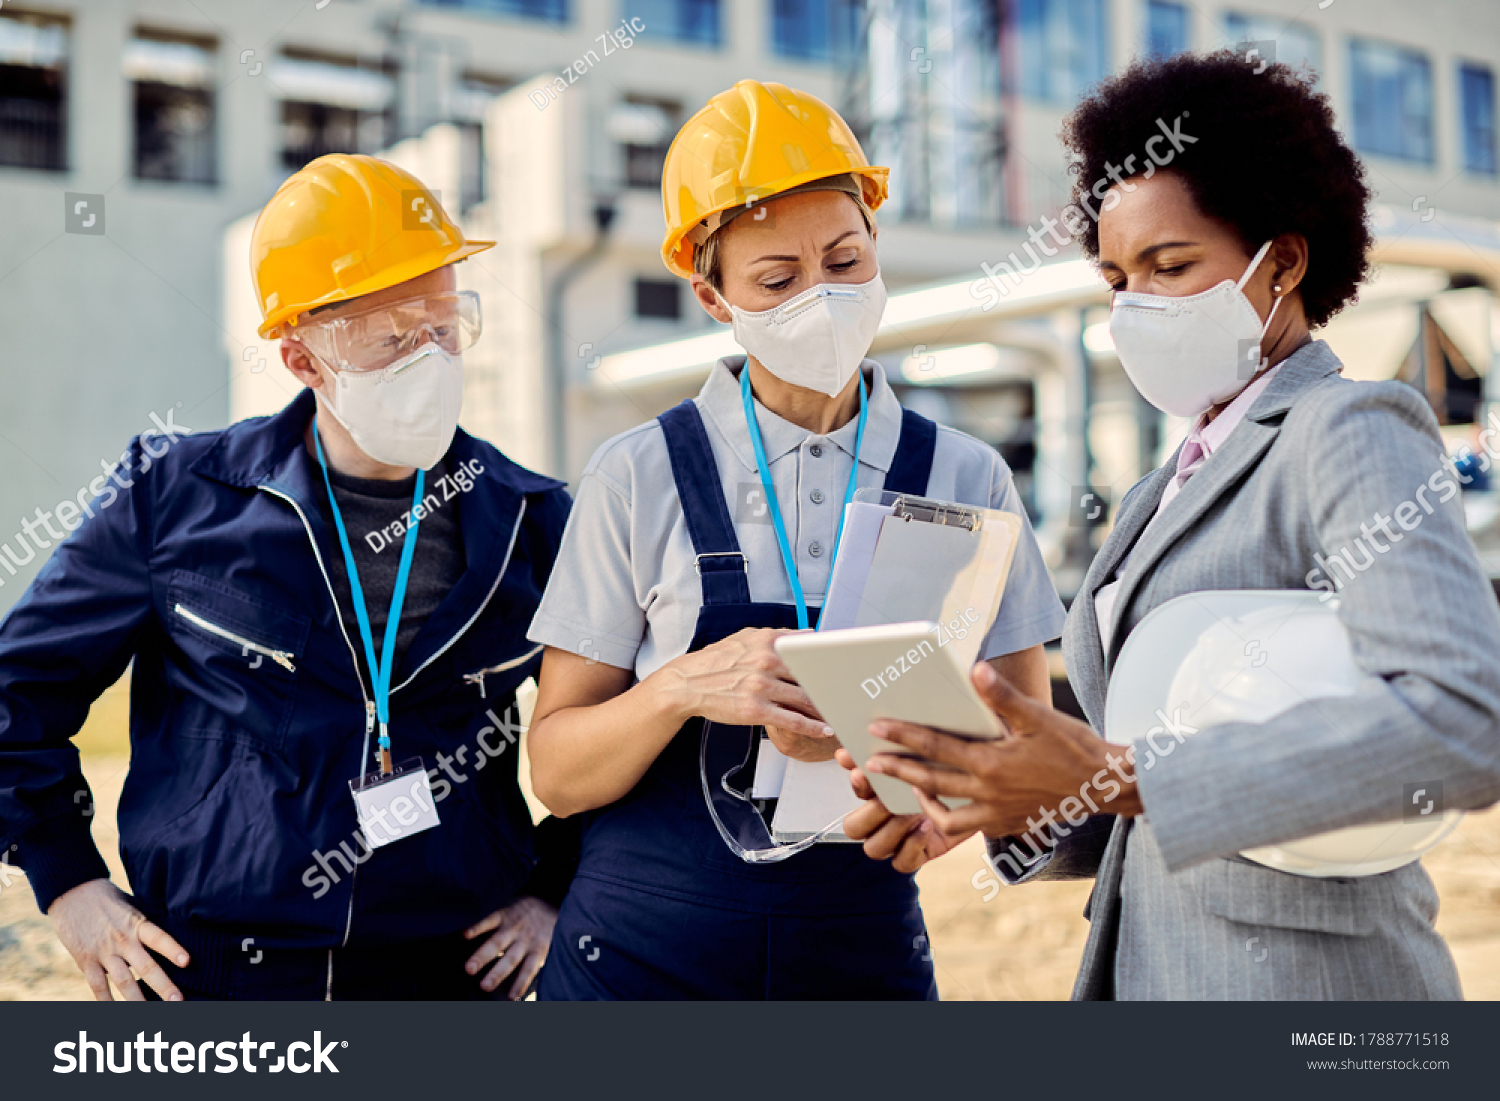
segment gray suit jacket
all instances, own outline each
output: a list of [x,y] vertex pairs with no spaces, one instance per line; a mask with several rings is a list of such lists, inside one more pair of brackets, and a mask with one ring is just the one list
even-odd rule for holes
[[[1056,851],[1009,880],[1095,876],[1090,932],[1074,994],[1075,999],[1406,999],[1462,997],[1452,958],[1434,929],[1437,895],[1420,863],[1372,877],[1317,879],[1290,875],[1244,860],[1237,852],[1338,828],[1400,817],[1410,782],[1441,790],[1447,808],[1480,808],[1500,800],[1500,612],[1465,529],[1455,474],[1446,463],[1434,418],[1421,394],[1401,383],[1348,382],[1327,345],[1316,341],[1293,354],[1241,422],[1145,534],[1176,459],[1131,488],[1069,614],[1063,640],[1070,680],[1093,727],[1102,729],[1108,676],[1125,638],[1146,614],[1174,596],[1206,590],[1336,588],[1358,665],[1373,678],[1353,697],[1304,703],[1261,725],[1234,723],[1206,729],[1137,772],[1145,816],[1134,820],[1099,816],[1059,840]],[[1111,651],[1103,653],[1093,598],[1134,546],[1117,598]]]

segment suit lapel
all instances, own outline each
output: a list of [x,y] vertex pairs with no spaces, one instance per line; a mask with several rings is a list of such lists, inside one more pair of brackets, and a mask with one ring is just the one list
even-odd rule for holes
[[1094,701],[1103,701],[1106,684],[1101,634],[1093,599],[1125,556],[1155,512],[1162,493],[1175,467],[1175,458],[1151,474],[1128,508],[1116,517],[1115,525],[1094,559],[1072,604],[1065,640],[1069,653],[1069,673],[1077,698],[1091,717],[1102,716],[1102,708],[1093,707]]
[[1117,1000],[1117,993],[1114,989],[1114,966],[1119,933],[1123,861],[1134,819],[1121,817],[1116,819],[1095,877],[1095,884],[1085,910],[1090,928],[1071,1000],[1078,1001]]
[[1095,559],[1085,580],[1084,589],[1091,598],[1105,585],[1120,563],[1130,552],[1157,510],[1161,498],[1175,471],[1177,454],[1175,451],[1165,465],[1153,472],[1128,511],[1117,518],[1115,525]]
[[[1126,608],[1143,579],[1148,576],[1168,549],[1180,539],[1226,491],[1238,483],[1259,461],[1278,436],[1283,417],[1301,391],[1341,367],[1325,343],[1317,340],[1288,357],[1279,373],[1220,447],[1185,484],[1158,522],[1145,531],[1132,553],[1115,602],[1110,651],[1104,658],[1106,679],[1123,642],[1123,633],[1119,630]],[[1157,501],[1167,481],[1160,479],[1156,494]]]
[[1206,461],[1197,473],[1190,477],[1157,522],[1146,531],[1135,548],[1121,582],[1114,608],[1110,651],[1106,658],[1106,671],[1111,667],[1123,641],[1119,627],[1128,603],[1144,577],[1148,576],[1167,549],[1191,527],[1225,490],[1236,483],[1262,456],[1279,433],[1279,423],[1273,425],[1256,422],[1247,418],[1232,433],[1220,449]]

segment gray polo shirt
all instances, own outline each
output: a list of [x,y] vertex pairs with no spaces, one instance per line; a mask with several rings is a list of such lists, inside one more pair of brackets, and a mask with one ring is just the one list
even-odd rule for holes
[[[695,552],[685,522],[662,429],[655,419],[602,444],[583,473],[550,582],[529,630],[529,639],[634,672],[639,680],[689,650],[703,596]],[[939,425],[928,497],[1013,511],[1026,526],[1015,553],[999,612],[980,652],[983,659],[1019,651],[1061,636],[1065,614],[1006,465],[994,449],[954,429]],[[809,607],[821,606],[831,570],[833,549],[856,444],[857,418],[823,436],[784,420],[755,402],[770,472]],[[739,386],[744,355],[721,358],[696,399],[747,565],[750,596],[756,602],[792,604],[794,599],[763,497]],[[867,359],[862,366],[871,387],[858,487],[881,488],[897,448],[903,412],[879,365]]]

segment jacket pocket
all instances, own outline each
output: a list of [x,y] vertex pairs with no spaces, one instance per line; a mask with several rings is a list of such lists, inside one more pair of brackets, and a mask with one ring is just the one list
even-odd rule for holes
[[[181,602],[177,602],[173,607],[173,611],[195,625],[215,635],[241,647],[242,656],[268,657],[290,672],[297,672],[293,663],[295,655],[289,651],[274,649],[264,644],[253,641],[205,618]],[[255,668],[260,665],[257,659],[250,667]]]
[[1296,876],[1242,860],[1219,859],[1182,874],[1191,875],[1202,905],[1209,913],[1244,924],[1353,936],[1367,935],[1374,930],[1379,910],[1387,893],[1381,876],[1350,878],[1323,878]]
[[171,725],[279,752],[291,721],[296,699],[298,659],[304,654],[312,619],[277,607],[209,578],[179,570],[170,577],[163,614],[164,629],[174,645],[169,673],[173,688]]
[[191,732],[179,745],[192,755],[191,768],[185,768],[172,788],[157,791],[130,814],[121,813],[121,853],[134,891],[144,900],[168,913],[182,914],[212,910],[234,910],[242,884],[234,884],[229,898],[210,896],[208,880],[217,872],[217,857],[243,840],[243,832],[234,837],[222,828],[223,808],[236,788],[235,773],[242,767],[245,750],[229,742],[211,738],[199,741]]

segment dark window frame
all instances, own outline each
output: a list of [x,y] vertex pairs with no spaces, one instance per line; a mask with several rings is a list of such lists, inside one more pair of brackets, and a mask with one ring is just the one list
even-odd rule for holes
[[[1356,151],[1362,154],[1384,157],[1412,164],[1435,165],[1437,158],[1436,107],[1432,60],[1426,52],[1406,45],[1368,37],[1352,36],[1349,40],[1349,62],[1351,133]],[[1381,104],[1371,102],[1366,94],[1375,90],[1362,85],[1370,76],[1361,55],[1373,57],[1379,55],[1394,56],[1400,63],[1415,62],[1413,70],[1423,76],[1426,111],[1421,117],[1406,114],[1403,104],[1396,122],[1394,143],[1386,141],[1393,131],[1387,131],[1384,120],[1371,114],[1378,111]],[[1408,143],[1413,137],[1411,127],[1414,122],[1420,122],[1421,133],[1416,135],[1416,142],[1421,148],[1414,153]],[[1405,69],[1401,73],[1401,95],[1406,96]]]
[[768,39],[772,57],[808,63],[835,65],[850,61],[858,47],[864,7],[862,0],[772,0],[766,6],[770,23]]
[[[658,0],[658,2],[672,4],[675,8],[670,28],[662,29],[660,19],[652,20],[636,9],[632,0],[624,0],[621,6],[622,22],[639,16],[645,28],[636,35],[639,40],[717,50],[724,46],[725,4],[719,0]],[[693,24],[708,23],[707,29],[694,33],[690,30]]]
[[[1110,72],[1110,5],[1107,0],[1014,0],[1011,27],[1016,39],[1019,71],[1009,78],[1007,85],[1031,101],[1070,106]],[[1069,30],[1068,49],[1055,51],[1071,57],[1087,50],[1091,56],[1080,59],[1076,69],[1054,64],[1052,33],[1060,24]],[[1095,34],[1072,37],[1071,32],[1085,13],[1063,9],[1090,4]],[[1084,61],[1093,63],[1084,72]],[[1062,14],[1052,11],[1055,6]]]
[[[393,144],[397,133],[396,103],[394,98],[381,109],[349,107],[322,101],[292,97],[279,100],[278,160],[285,171],[296,171],[320,156],[335,153],[375,154]],[[392,79],[396,76],[390,64],[384,62],[374,63],[362,58],[288,46],[280,55],[290,61],[327,65],[357,71],[375,72]],[[312,134],[298,146],[288,142],[289,128],[300,124],[310,125]],[[334,140],[327,135],[340,124],[351,136],[349,140]],[[297,115],[312,116],[298,120]]]
[[63,57],[57,64],[49,66],[0,64],[0,90],[26,91],[28,81],[34,94],[0,94],[0,168],[61,173],[70,171],[69,126],[70,93],[69,72],[72,56],[72,24],[68,19],[30,12],[0,11],[0,19],[33,25],[59,27],[64,38]]
[[[131,175],[135,181],[211,187],[219,186],[221,161],[218,89],[214,75],[220,46],[216,39],[170,33],[140,26],[133,34],[133,40],[185,45],[205,53],[210,75],[205,85],[193,86],[162,80],[129,78],[132,107],[131,146]],[[174,111],[186,113],[196,110],[207,114],[206,132],[189,136],[175,146],[170,119],[165,126],[147,126],[148,120]],[[189,144],[196,139],[203,145],[195,151]],[[155,113],[149,117],[147,112],[154,107]]]
[[[633,315],[637,320],[678,322],[683,319],[682,280],[638,277],[633,280]],[[670,297],[671,309],[665,309],[665,302]],[[656,297],[656,302],[651,302],[652,295]]]
[[626,187],[633,190],[652,190],[660,188],[665,157],[684,115],[681,103],[648,95],[626,95],[625,103],[658,108],[665,112],[669,121],[666,133],[659,142],[647,146],[623,141],[620,146],[623,163],[623,177]]
[[568,24],[571,19],[570,0],[418,0],[418,6],[432,8],[529,20],[556,26]]
[[[1464,172],[1493,178],[1500,174],[1500,152],[1497,148],[1497,105],[1497,92],[1494,68],[1482,62],[1460,61],[1458,66],[1459,102],[1460,153]],[[1483,133],[1477,140],[1471,122],[1470,86],[1467,80],[1470,75],[1482,79],[1487,85],[1487,102],[1482,109],[1487,113],[1487,121],[1478,127]]]
[[[1146,0],[1146,34],[1145,51],[1149,57],[1159,57],[1172,56],[1191,48],[1191,13],[1187,5],[1177,0]],[[1170,11],[1180,22],[1179,30],[1181,37],[1177,45],[1170,49],[1157,50],[1156,33],[1158,26],[1156,19],[1157,14],[1166,15]]]

